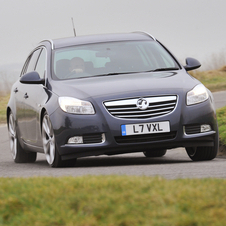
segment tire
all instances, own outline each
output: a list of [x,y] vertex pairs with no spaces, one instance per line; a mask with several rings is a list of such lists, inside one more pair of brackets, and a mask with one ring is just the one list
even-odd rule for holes
[[161,157],[165,155],[167,151],[167,149],[158,149],[160,150],[156,149],[158,150],[153,150],[145,151],[143,152],[146,157]]
[[51,167],[67,167],[74,166],[76,162],[76,159],[71,159],[63,161],[62,162],[61,156],[60,156],[56,146],[55,137],[50,119],[47,113],[45,113],[43,117],[42,124],[42,137],[44,152],[46,156],[46,159],[48,163]]
[[36,161],[37,153],[35,152],[28,152],[26,151],[22,148],[18,139],[16,124],[12,113],[10,112],[8,123],[8,130],[10,145],[10,149],[12,156],[13,159],[15,163],[32,163]]
[[187,153],[190,158],[194,161],[206,161],[214,159],[217,155],[219,146],[218,132],[217,132],[215,137],[214,146],[210,147],[212,146],[194,147],[187,147],[186,150]]

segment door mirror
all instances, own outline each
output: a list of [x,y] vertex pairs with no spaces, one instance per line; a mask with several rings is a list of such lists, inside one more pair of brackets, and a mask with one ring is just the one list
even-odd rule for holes
[[21,77],[20,82],[24,84],[43,84],[44,86],[45,82],[45,79],[41,79],[38,73],[39,72],[33,71],[25,74]]
[[193,58],[186,58],[186,66],[184,66],[185,70],[188,71],[196,69],[200,67],[201,65],[199,61]]

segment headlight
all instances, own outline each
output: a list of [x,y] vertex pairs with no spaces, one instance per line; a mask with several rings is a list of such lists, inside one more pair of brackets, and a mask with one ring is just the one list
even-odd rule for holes
[[75,98],[69,97],[59,97],[58,102],[59,100],[59,104],[62,110],[68,113],[77,114],[95,114],[95,111],[91,103],[87,101],[83,101]]
[[200,84],[196,86],[193,89],[187,93],[187,105],[191,105],[203,102],[207,100],[209,96],[207,90],[204,85]]

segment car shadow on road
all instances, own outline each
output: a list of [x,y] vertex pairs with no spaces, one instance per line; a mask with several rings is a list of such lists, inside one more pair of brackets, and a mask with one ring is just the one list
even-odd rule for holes
[[[128,154],[123,155],[106,156],[88,157],[78,158],[74,167],[77,168],[101,167],[111,167],[120,166],[141,165],[151,165],[170,164],[191,163],[192,161],[186,154],[180,153],[171,154],[173,153],[167,153],[165,156],[161,157],[149,157],[151,158],[146,157],[141,154],[128,155]],[[40,159],[36,161],[36,164],[41,165],[47,165],[47,163],[44,159]]]
[[144,157],[125,157],[120,156],[122,157],[100,157],[82,158],[78,159],[75,166],[76,168],[89,167],[101,167],[106,166],[110,167],[115,166],[120,166],[139,165],[151,165],[164,164],[187,163],[191,163],[191,161],[188,157],[188,159],[173,159],[165,156],[163,157],[150,158]]

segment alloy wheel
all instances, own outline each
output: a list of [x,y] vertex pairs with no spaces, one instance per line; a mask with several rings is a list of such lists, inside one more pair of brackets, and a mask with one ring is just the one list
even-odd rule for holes
[[10,149],[13,159],[15,160],[17,153],[17,143],[16,128],[15,121],[14,121],[12,113],[10,113],[9,118],[8,129],[9,137],[10,145]]
[[56,152],[55,145],[55,138],[52,127],[50,120],[48,115],[46,114],[43,119],[42,128],[42,134],[43,146],[47,161],[49,165],[52,165],[55,159]]

